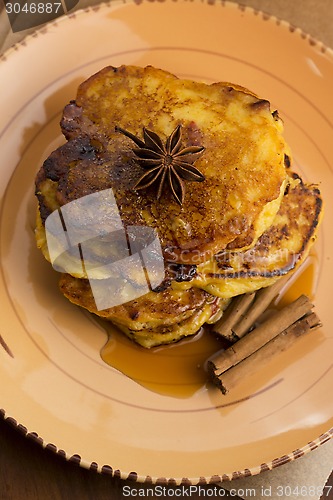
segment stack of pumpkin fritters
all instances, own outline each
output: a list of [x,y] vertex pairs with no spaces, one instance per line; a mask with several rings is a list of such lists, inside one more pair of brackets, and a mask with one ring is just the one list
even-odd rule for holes
[[305,184],[291,169],[291,153],[283,137],[283,124],[277,112],[270,109],[270,103],[244,88],[230,83],[207,84],[180,79],[170,73],[151,67],[122,66],[105,68],[80,85],[76,98],[65,107],[60,128],[68,141],[50,155],[36,175],[36,192],[39,202],[36,233],[37,243],[46,258],[50,260],[45,229],[45,223],[50,214],[71,202],[88,195],[112,189],[124,229],[140,226],[153,228],[158,236],[164,260],[164,276],[159,285],[134,300],[126,300],[126,295],[121,298],[123,303],[98,311],[91,287],[91,280],[108,279],[103,274],[104,267],[96,265],[88,276],[84,266],[76,265],[60,276],[60,290],[70,301],[114,323],[132,339],[144,347],[170,343],[197,332],[203,324],[218,320],[232,297],[268,286],[288,273],[292,273],[304,261],[315,238],[320,218],[322,203],[318,187]]

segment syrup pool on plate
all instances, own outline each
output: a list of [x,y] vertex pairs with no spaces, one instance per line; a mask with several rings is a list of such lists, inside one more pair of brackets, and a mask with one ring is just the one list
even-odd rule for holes
[[184,398],[189,397],[196,391],[205,385],[207,381],[207,374],[205,370],[205,364],[208,358],[224,346],[223,340],[217,338],[203,327],[196,335],[184,339],[174,344],[147,349],[136,344],[119,331],[112,324],[102,325],[107,331],[109,338],[101,352],[102,359],[108,364],[117,369],[146,388],[165,395]]
[[[206,385],[207,381],[206,362],[213,354],[226,347],[225,342],[209,331],[209,327],[202,328],[197,334],[184,339],[174,344],[146,349],[134,343],[109,322],[98,320],[99,324],[105,329],[108,335],[108,340],[100,352],[103,361],[148,389],[164,395],[182,398],[187,398]],[[280,308],[294,300],[303,293],[313,300],[314,298],[318,265],[317,255],[313,252],[308,257],[300,268],[291,279],[284,290],[273,304],[273,308]]]
[[315,297],[315,292],[317,284],[318,270],[319,268],[318,257],[314,250],[312,250],[304,262],[301,267],[291,278],[289,284],[287,284],[286,288],[281,295],[277,299],[274,304],[279,308],[283,307],[295,300],[302,294],[308,296],[311,301],[314,301]]

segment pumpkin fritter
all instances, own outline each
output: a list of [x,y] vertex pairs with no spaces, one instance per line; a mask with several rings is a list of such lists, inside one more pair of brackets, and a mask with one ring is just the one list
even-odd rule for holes
[[[92,245],[89,264],[97,262],[88,279],[82,257],[75,249],[70,268],[60,277],[60,290],[70,301],[115,324],[130,338],[146,348],[170,343],[197,332],[203,324],[217,321],[232,297],[271,285],[282,276],[293,272],[304,261],[315,238],[321,217],[322,201],[318,187],[304,184],[297,174],[290,172],[291,154],[283,138],[283,124],[276,111],[272,112],[269,101],[238,85],[223,82],[209,85],[180,79],[170,73],[151,67],[122,66],[105,68],[81,84],[75,100],[65,107],[61,122],[61,129],[67,141],[46,159],[36,176],[36,192],[39,202],[36,233],[37,244],[47,259],[51,261],[46,237],[45,222],[49,215],[69,203],[95,193],[112,190],[125,235],[134,226],[153,228],[157,232],[164,259],[165,277],[158,287],[150,287],[150,292],[131,301],[124,295],[123,304],[98,311],[92,291],[92,280],[104,284],[108,278],[105,264],[110,254],[104,252],[117,237],[105,228],[106,238],[101,245]],[[78,211],[75,215],[77,226],[84,228],[87,224],[85,211]],[[124,260],[121,254],[115,259]],[[135,272],[131,278],[136,282]]]
[[98,312],[88,280],[75,278],[68,274],[63,274],[60,280],[60,290],[70,301],[87,309],[95,314],[116,324],[124,333],[144,347],[148,347],[176,341],[185,336],[193,334],[219,310],[223,312],[232,297],[271,285],[283,276],[294,271],[305,259],[311,246],[315,239],[322,212],[322,200],[317,186],[304,184],[297,174],[290,174],[292,179],[290,187],[286,193],[272,225],[259,239],[253,248],[243,252],[225,251],[218,254],[210,261],[195,267],[187,266],[182,275],[180,269],[172,264],[167,265],[165,281],[160,290],[152,291],[136,300]]
[[[57,207],[89,194],[109,188],[113,189],[124,226],[133,225],[148,225],[157,229],[165,258],[173,261],[197,264],[227,247],[241,249],[250,247],[271,224],[280,204],[286,184],[285,156],[289,157],[289,150],[282,136],[282,123],[277,114],[271,112],[269,102],[238,86],[227,83],[206,84],[179,79],[170,73],[150,67],[121,66],[120,68],[107,67],[80,85],[76,99],[64,108],[61,128],[68,142],[50,155],[40,170],[35,183],[42,221]],[[144,172],[136,161],[132,141],[115,130],[120,127],[139,137],[143,138],[143,127],[153,130],[164,141],[181,124],[183,147],[202,146],[206,149],[195,165],[205,178],[203,183],[186,182],[186,194],[182,205],[177,204],[169,189],[165,191],[157,203],[155,186],[139,191],[132,189]]]
[[197,310],[202,308],[206,301],[209,294],[198,288],[192,288],[186,291],[167,289],[161,292],[151,292],[139,298],[111,308],[100,311],[96,310],[95,302],[90,285],[88,280],[75,278],[68,274],[63,273],[61,277],[59,284],[61,292],[71,301],[105,318],[124,325],[133,330],[140,330],[146,328],[152,328],[161,326],[169,326],[184,320],[190,316]]
[[269,286],[288,273],[293,273],[307,257],[309,251],[317,236],[317,230],[321,220],[323,203],[319,189],[316,185],[304,184],[301,178],[295,173],[290,173],[291,180],[290,185],[283,199],[279,210],[271,226],[259,239],[254,247],[243,252],[225,251],[221,252],[208,262],[197,267],[196,274],[191,282],[191,286],[199,287],[218,297],[228,298]]
[[208,321],[211,316],[227,306],[228,302],[217,298],[198,288],[191,288],[187,290],[175,290],[170,287],[160,292],[152,291],[142,297],[102,311],[97,311],[89,281],[85,279],[79,279],[64,273],[61,277],[59,282],[60,290],[71,302],[84,308],[97,315],[114,323],[131,338],[141,345],[148,348],[158,345],[177,341],[186,336],[196,333],[204,323]]

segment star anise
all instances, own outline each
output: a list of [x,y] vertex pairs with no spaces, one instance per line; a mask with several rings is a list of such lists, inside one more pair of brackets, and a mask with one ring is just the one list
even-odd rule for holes
[[117,126],[116,130],[128,137],[139,147],[132,150],[137,157],[136,162],[147,171],[142,175],[133,188],[133,189],[138,190],[147,188],[158,181],[157,201],[161,197],[164,185],[167,182],[175,199],[180,205],[183,203],[185,192],[184,180],[190,181],[201,182],[205,180],[204,176],[193,164],[203,153],[205,149],[203,146],[193,146],[182,148],[181,139],[181,125],[178,125],[168,138],[164,145],[161,139],[156,133],[143,127],[143,141],[131,133]]

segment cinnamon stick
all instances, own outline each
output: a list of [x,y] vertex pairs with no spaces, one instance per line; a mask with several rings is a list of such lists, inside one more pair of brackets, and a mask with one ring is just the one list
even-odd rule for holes
[[226,310],[221,319],[212,325],[212,332],[216,333],[229,341],[234,342],[238,340],[233,331],[234,326],[244,317],[244,315],[249,309],[253,302],[255,298],[255,292],[247,294],[243,294],[239,296],[234,298],[229,306]]
[[299,298],[279,311],[274,313],[265,321],[256,328],[220,354],[214,359],[209,361],[209,370],[211,374],[213,373],[218,377],[224,372],[233,366],[236,365],[262,347],[287,328],[301,318],[310,312],[313,307],[308,297],[302,294]]
[[273,300],[278,294],[289,279],[290,275],[286,275],[269,287],[260,289],[256,294],[255,299],[251,307],[243,317],[240,321],[234,323],[233,328],[233,333],[236,338],[242,338],[250,329],[261,315],[267,308]]
[[237,384],[241,380],[253,374],[258,368],[258,366],[262,367],[278,353],[283,352],[291,346],[297,338],[321,326],[320,320],[315,313],[310,313],[298,320],[280,333],[262,347],[250,355],[245,359],[222,373],[219,373],[215,364],[211,362],[209,370],[213,383],[219,387],[224,395]]

